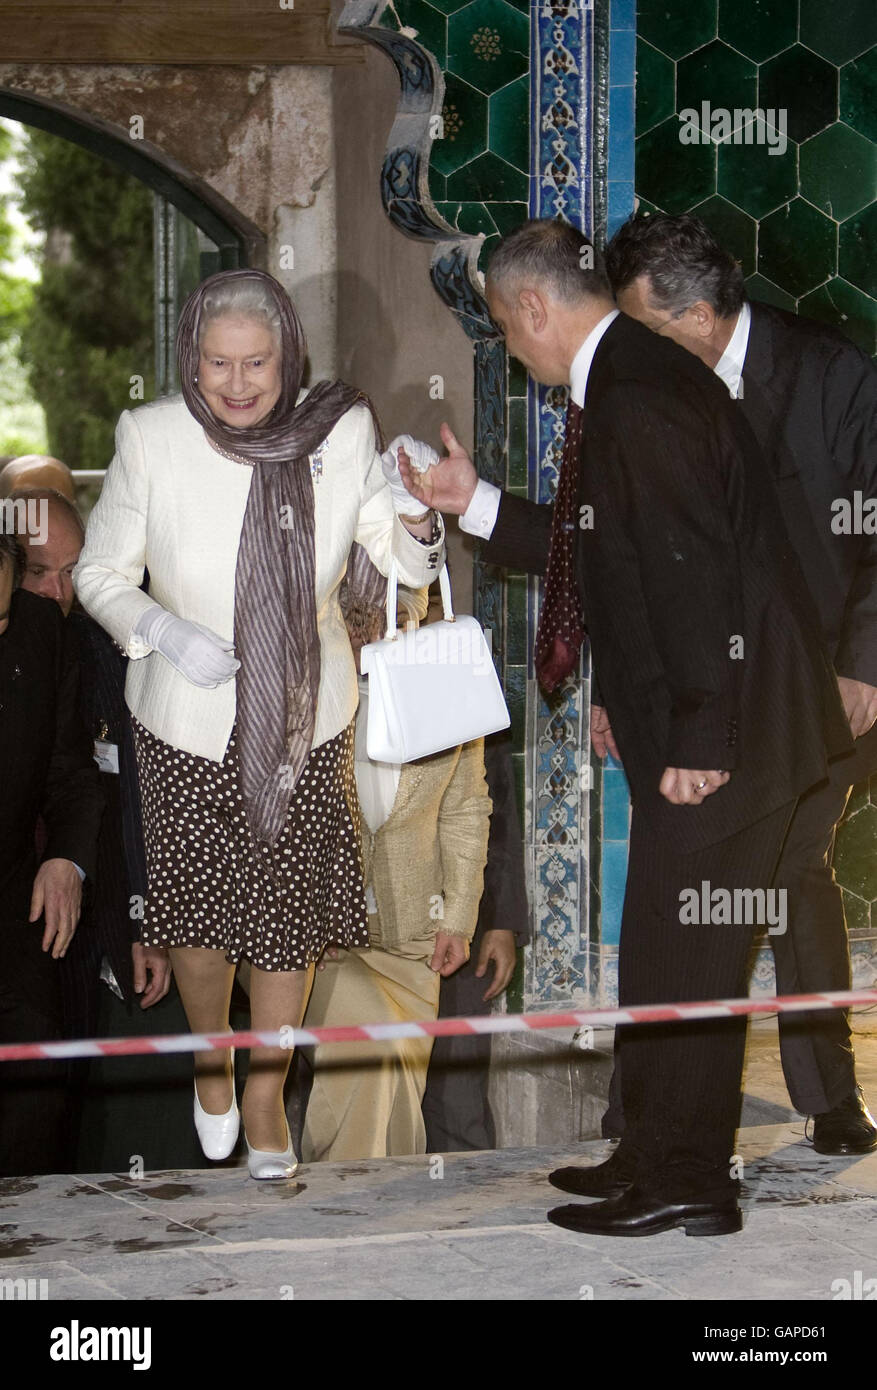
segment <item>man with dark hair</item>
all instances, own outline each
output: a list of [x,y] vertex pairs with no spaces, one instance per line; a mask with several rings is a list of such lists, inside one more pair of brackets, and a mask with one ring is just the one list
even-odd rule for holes
[[[783,848],[775,883],[786,888],[791,909],[787,933],[771,935],[779,994],[850,989],[851,971],[842,895],[831,868],[835,832],[854,784],[877,773],[877,530],[853,525],[857,500],[877,497],[877,371],[869,357],[837,330],[745,298],[741,268],[696,217],[657,215],[629,220],[614,236],[606,252],[607,268],[622,310],[699,357],[726,385],[762,446],[788,530],[819,612],[845,708],[856,742],[854,751],[833,761],[829,776],[800,800]],[[840,1009],[779,1016],[781,1059],[792,1102],[801,1113],[813,1116],[813,1144],[819,1153],[838,1155],[863,1153],[877,1147],[877,1129],[857,1085],[848,1014]],[[618,1087],[614,1087],[605,1132],[621,1132]]]
[[[19,588],[24,558],[14,537],[0,532],[0,761],[5,786],[0,805],[0,1042],[17,1042],[59,1038],[62,1032],[59,963],[68,951],[79,921],[83,879],[93,877],[103,799],[87,733],[80,720],[78,704],[79,667],[75,645],[57,604]],[[62,1061],[0,1064],[0,1177],[64,1170],[65,1066]],[[37,821],[43,818],[47,842],[37,860]]]
[[[742,994],[754,928],[751,913],[711,914],[695,925],[683,905],[705,880],[729,896],[768,892],[797,797],[826,775],[828,757],[851,747],[850,733],[809,594],[787,537],[756,438],[717,379],[689,354],[620,313],[599,278],[597,254],[575,228],[530,222],[502,243],[488,269],[486,302],[511,351],[541,383],[571,386],[566,438],[554,507],[542,506],[479,482],[471,462],[446,424],[441,430],[449,455],[421,475],[399,453],[406,485],[418,499],[462,517],[462,527],[488,540],[486,559],[546,575],[535,647],[536,674],[550,691],[576,670],[585,629],[633,797],[629,868],[620,944],[619,991],[621,1006]],[[554,1223],[593,1234],[644,1236],[681,1226],[691,1235],[725,1235],[742,1226],[732,1166],[745,1039],[745,1019],[629,1028],[622,1039],[621,1081],[626,1130],[609,1164],[552,1174],[556,1186],[608,1198],[595,1206],[566,1206],[549,1213]],[[534,243],[559,266],[557,277],[539,272]]]

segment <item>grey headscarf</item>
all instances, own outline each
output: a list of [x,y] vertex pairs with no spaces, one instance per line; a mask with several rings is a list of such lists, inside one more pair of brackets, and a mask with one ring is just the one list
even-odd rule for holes
[[[177,350],[181,388],[187,407],[213,443],[240,456],[254,467],[240,541],[235,578],[235,649],[240,665],[236,678],[236,728],[245,811],[255,838],[273,845],[282,831],[293,791],[312,746],[320,672],[320,647],[316,622],[314,496],[308,455],[324,440],[341,417],[359,400],[372,407],[365,394],[337,380],[319,382],[297,406],[307,350],[302,324],[286,291],[273,277],[256,269],[225,271],[205,279],[186,301],[178,325]],[[281,393],[275,406],[263,424],[238,429],[218,421],[198,389],[199,333],[205,296],[221,284],[251,278],[269,286],[281,323]],[[358,589],[380,601],[385,582],[358,545],[350,563]],[[379,449],[382,445],[379,423],[374,416]]]

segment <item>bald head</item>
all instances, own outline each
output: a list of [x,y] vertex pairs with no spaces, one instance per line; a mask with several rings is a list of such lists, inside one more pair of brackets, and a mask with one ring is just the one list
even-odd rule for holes
[[0,497],[9,497],[12,492],[25,488],[52,489],[67,498],[71,503],[75,502],[75,493],[72,473],[68,466],[61,461],[50,456],[33,454],[18,457],[6,463],[0,470]]
[[25,552],[26,562],[21,587],[28,591],[57,601],[66,617],[70,613],[74,599],[72,573],[84,543],[84,526],[75,505],[57,490],[44,488],[18,488],[5,502],[6,509],[13,508],[16,534]]

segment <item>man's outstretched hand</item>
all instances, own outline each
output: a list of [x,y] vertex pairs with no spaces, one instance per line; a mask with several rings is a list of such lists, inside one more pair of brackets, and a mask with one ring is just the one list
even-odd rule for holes
[[406,488],[424,506],[445,513],[461,515],[465,512],[473,496],[477,482],[477,474],[470,458],[447,424],[443,423],[440,431],[443,442],[448,452],[439,462],[422,473],[414,469],[404,448],[400,446],[397,451],[399,469]]

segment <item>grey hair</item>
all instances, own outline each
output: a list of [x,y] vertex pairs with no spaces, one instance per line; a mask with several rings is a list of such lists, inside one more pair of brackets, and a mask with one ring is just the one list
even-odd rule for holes
[[587,297],[611,299],[612,293],[600,253],[580,230],[561,220],[529,219],[501,240],[492,255],[487,268],[487,279],[507,296],[529,285],[541,284],[547,287],[556,299],[567,305],[578,305]]
[[266,323],[277,345],[282,344],[282,326],[280,312],[270,288],[263,280],[254,278],[230,280],[206,292],[202,306],[199,325],[199,346],[210,323],[218,318],[227,317],[261,319]]
[[650,296],[659,309],[678,314],[699,301],[708,302],[719,317],[729,317],[739,313],[745,298],[743,272],[733,256],[718,243],[702,220],[687,214],[678,216],[656,213],[649,216],[634,216],[618,229],[607,248],[605,264],[617,295],[642,276],[647,277]]

